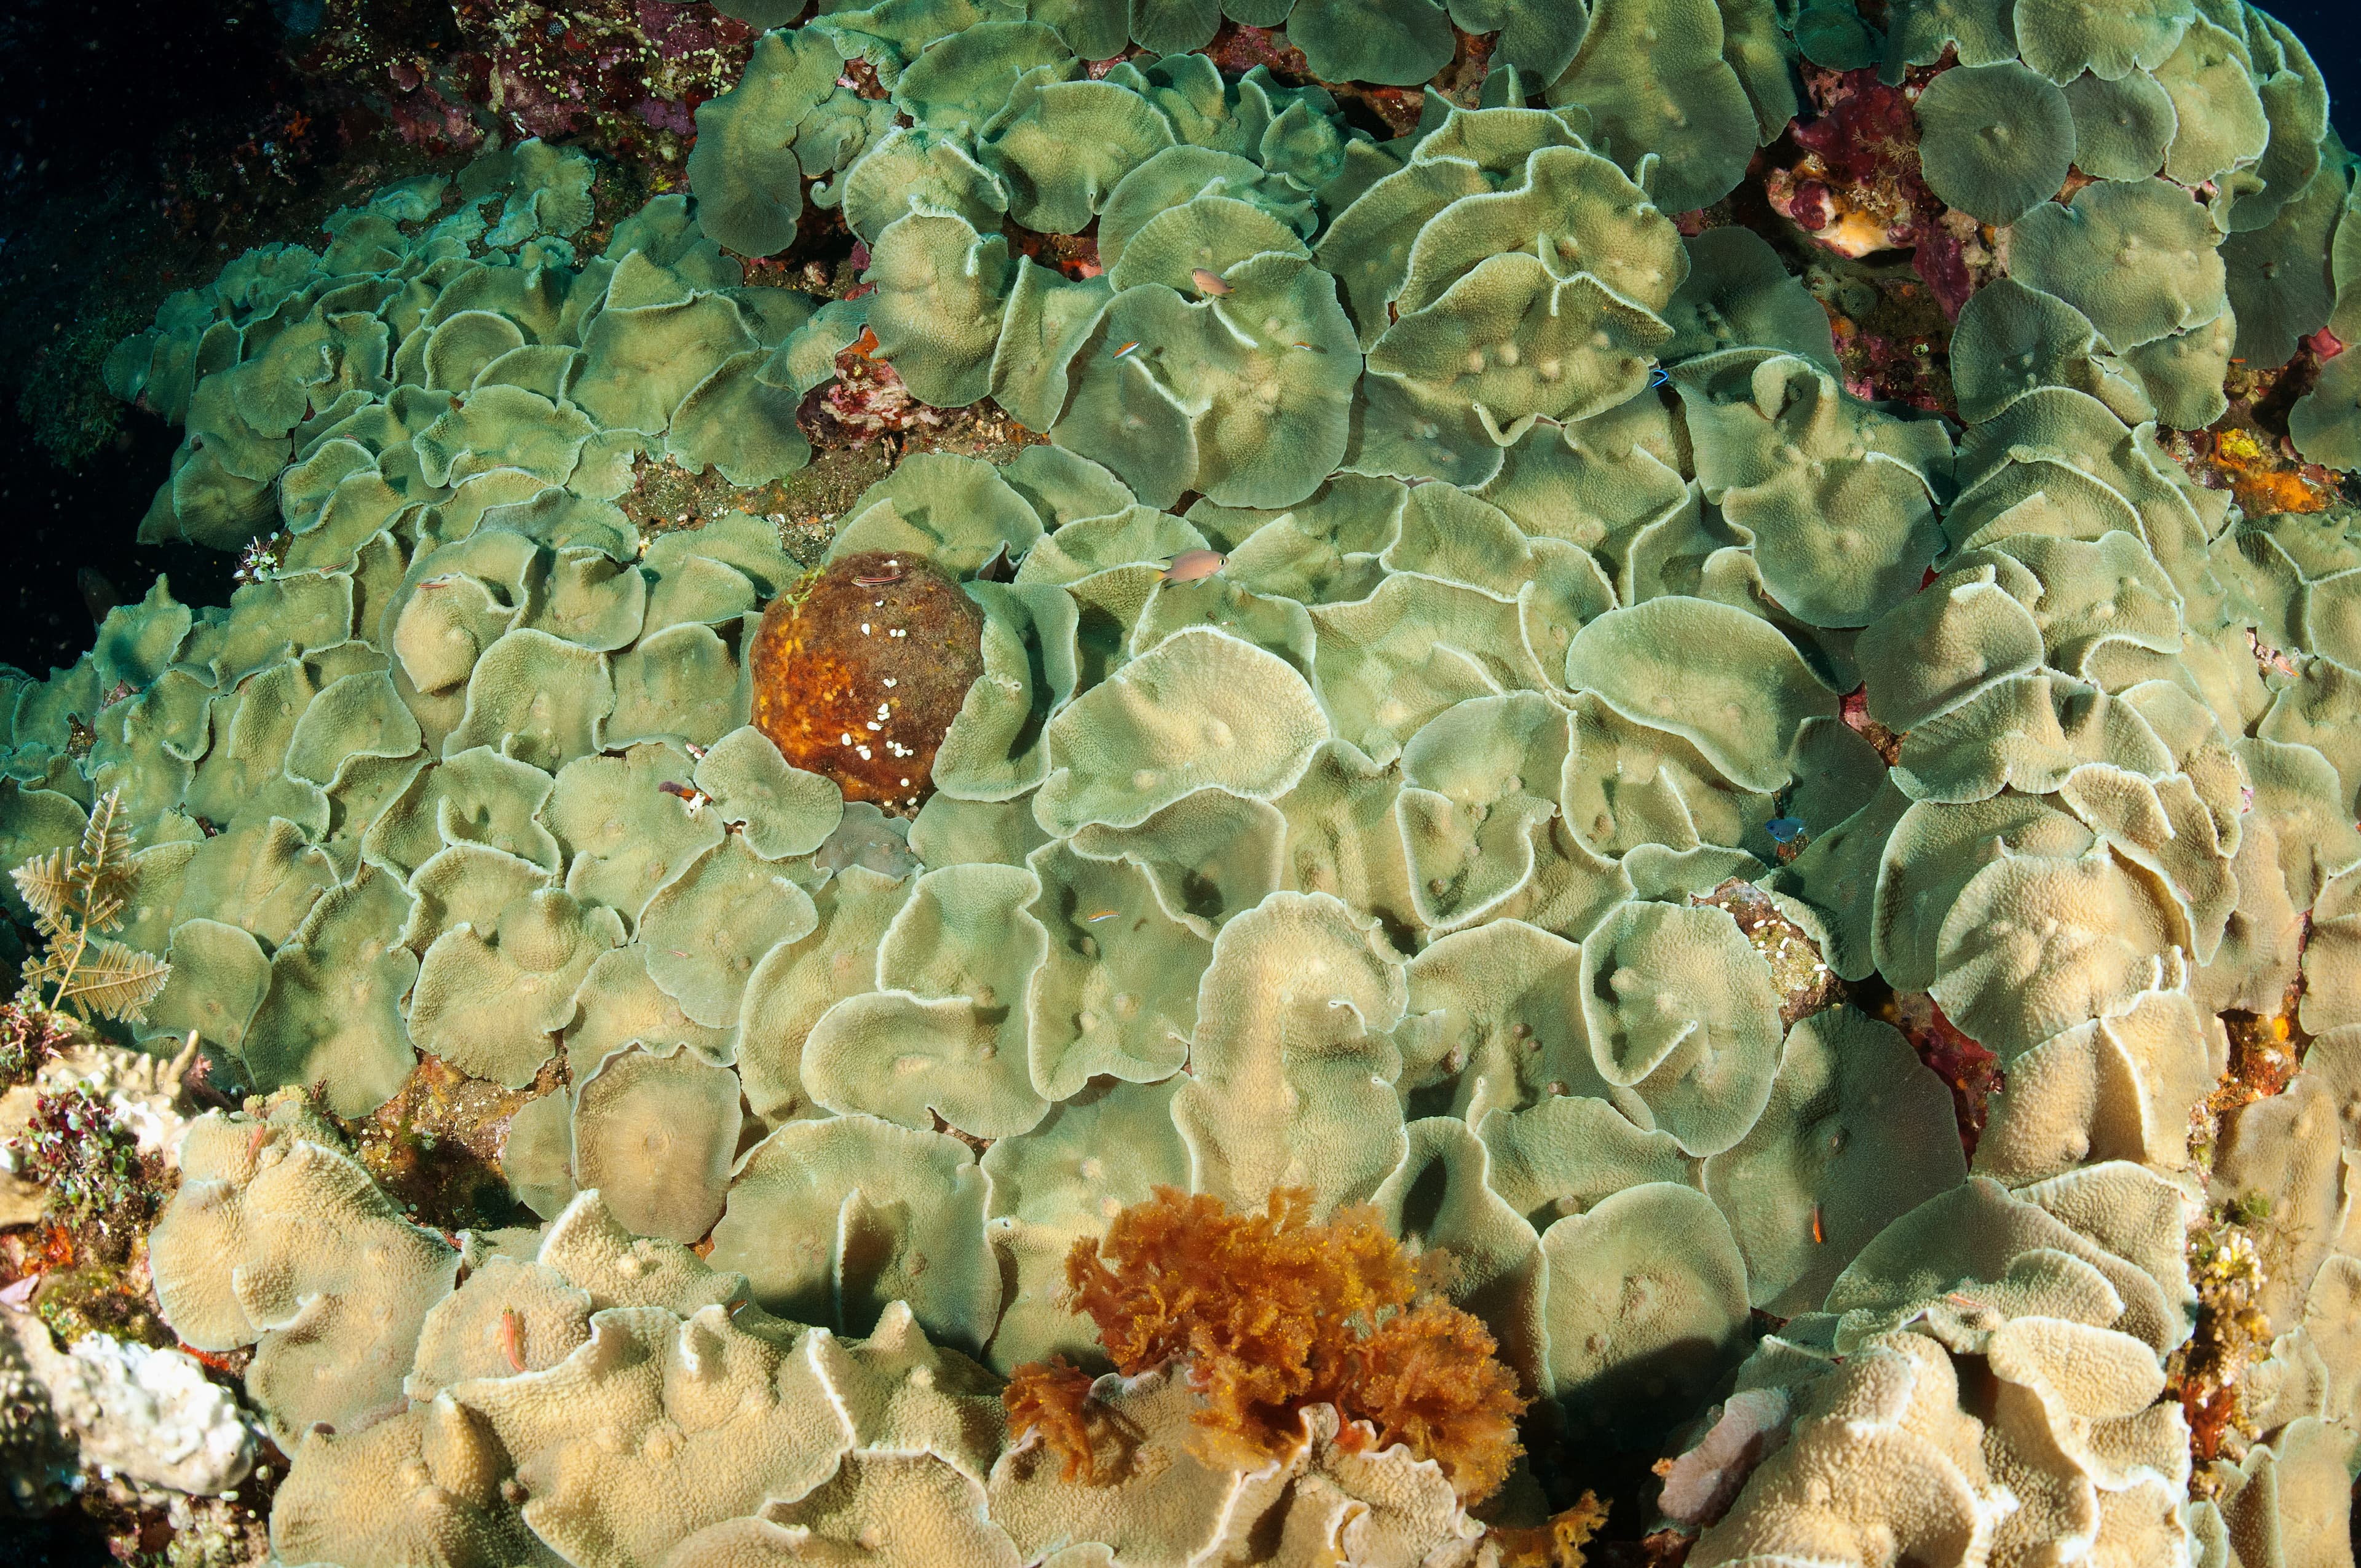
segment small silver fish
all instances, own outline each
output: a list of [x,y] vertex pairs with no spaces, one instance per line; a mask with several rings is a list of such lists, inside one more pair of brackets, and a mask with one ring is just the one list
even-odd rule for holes
[[1191,269],[1191,280],[1200,291],[1210,296],[1220,297],[1232,291],[1232,286],[1216,274],[1203,268]]
[[1191,583],[1209,577],[1219,572],[1226,563],[1226,556],[1221,553],[1208,549],[1196,549],[1180,553],[1160,573],[1160,580],[1174,583]]

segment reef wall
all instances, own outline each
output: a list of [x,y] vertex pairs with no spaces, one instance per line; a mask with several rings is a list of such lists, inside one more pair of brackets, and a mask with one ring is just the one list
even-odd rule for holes
[[[1719,1564],[2350,1563],[2345,1515],[2361,1452],[2361,1248],[2347,1168],[2361,1140],[2361,213],[2303,45],[2241,0],[1530,0],[1148,6],[899,0],[763,34],[738,84],[697,110],[690,185],[594,236],[588,159],[533,139],[336,214],[324,247],[252,251],[115,351],[110,383],[188,430],[144,531],[249,553],[229,606],[125,605],[72,669],[8,679],[0,861],[67,848],[111,791],[141,844],[121,939],[172,966],[137,1036],[169,1056],[193,1033],[246,1106],[196,1121],[148,1253],[163,1321],[196,1351],[245,1353],[245,1391],[290,1462],[269,1527],[286,1563],[741,1564],[840,1549],[888,1563],[1512,1562],[1595,1488],[1630,1541]],[[1489,1498],[1455,1491],[1444,1437],[1391,1443],[1314,1404],[1277,1457],[1202,1442],[1203,1362],[1135,1370],[1070,1307],[1071,1253],[1161,1188],[1379,1226],[1466,1312],[1527,1400],[1521,1461]],[[662,528],[631,505],[659,466],[764,494],[811,461],[816,402],[880,364],[925,406],[992,402],[1037,437],[1004,463],[911,448],[800,556],[763,510]],[[350,1132],[414,1084],[421,1064],[486,1085],[506,1190],[543,1223],[444,1232],[410,1215],[352,1155]],[[1075,1476],[1006,1413],[1006,1379],[1062,1355],[1125,1442],[1109,1475]],[[866,262],[840,298],[748,280],[832,225]]]

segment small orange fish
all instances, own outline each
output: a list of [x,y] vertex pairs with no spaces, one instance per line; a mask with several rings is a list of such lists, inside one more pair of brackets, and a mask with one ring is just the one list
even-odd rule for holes
[[1105,909],[1093,914],[1086,917],[1086,924],[1097,924],[1115,917],[1119,911],[1113,909]]
[[499,1334],[500,1348],[514,1372],[522,1373],[527,1369],[522,1349],[522,1321],[520,1313],[513,1308],[506,1308],[501,1312]]
[[1812,1239],[1815,1245],[1825,1245],[1826,1238],[1820,1205],[1815,1203],[1811,1212],[1811,1230]]
[[865,359],[870,358],[880,343],[873,329],[864,325],[861,336],[849,346],[849,352],[858,357]]
[[1216,274],[1205,269],[1192,269],[1191,275],[1192,282],[1201,292],[1210,296],[1220,297],[1232,291],[1232,286]]
[[269,1128],[267,1124],[256,1125],[249,1137],[247,1153],[249,1159],[256,1157],[258,1154],[269,1135]]
[[853,580],[857,586],[867,587],[890,585],[903,580],[903,575],[897,573],[892,575],[857,577]]
[[1184,551],[1176,556],[1160,574],[1160,580],[1174,583],[1191,583],[1209,577],[1219,572],[1226,563],[1226,555],[1208,548]]
[[1126,344],[1116,350],[1112,357],[1116,360],[1120,360],[1129,356],[1141,346],[1139,340],[1135,340]]

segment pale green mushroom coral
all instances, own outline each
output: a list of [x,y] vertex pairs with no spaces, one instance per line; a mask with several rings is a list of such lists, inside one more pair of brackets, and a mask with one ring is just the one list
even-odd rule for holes
[[[532,141],[332,215],[319,247],[256,251],[168,302],[106,375],[187,432],[145,532],[225,547],[288,531],[226,606],[125,603],[69,669],[0,674],[0,848],[12,866],[77,841],[103,789],[137,829],[120,938],[173,966],[139,1037],[161,1052],[192,1033],[269,1102],[194,1123],[150,1256],[165,1322],[206,1350],[256,1346],[247,1390],[291,1460],[271,1525],[286,1561],[726,1564],[819,1550],[929,1562],[1474,1561],[1609,1475],[1719,1475],[1691,1562],[2306,1562],[2361,1439],[2361,1264],[2346,1255],[2338,1182],[2361,1135],[2349,1000],[2361,968],[2361,550],[2344,493],[2292,514],[2191,476],[2190,438],[2241,398],[2327,465],[2361,441],[2361,234],[2318,72],[2291,33],[2232,0],[1898,0],[1877,16],[1752,0],[1148,5],[896,0],[764,35],[740,84],[704,104],[688,183],[593,238],[590,162]],[[1128,1375],[1067,1298],[1067,1256],[1163,1183],[1247,1212],[1296,1187],[1317,1216],[1365,1212],[1490,1339],[1554,1438],[1477,1517],[1406,1428],[1375,1447],[1315,1409],[1279,1453],[1242,1458],[1202,1441],[1187,1359]],[[643,530],[634,484],[666,460],[730,488],[791,479],[813,452],[795,413],[864,333],[919,399],[998,405],[1038,437],[1002,461],[917,449],[840,512],[825,554],[929,563],[976,607],[979,661],[922,796],[894,816],[794,765],[752,724],[757,618],[805,573],[763,508]],[[1862,400],[1816,292],[1727,196],[1795,115],[1805,68],[1911,77],[1928,189],[1990,234],[1994,262],[1949,339],[1955,416]],[[394,1103],[427,1055],[499,1112],[479,1141],[526,1223],[445,1238],[402,1218],[330,1125]],[[2198,1322],[2187,1217],[2237,1208],[2264,1251],[2244,1445],[2197,1488],[2164,1365]],[[1053,1354],[1082,1367],[1103,1474],[1085,1486],[1002,1404],[1003,1379]],[[814,225],[807,200],[869,247],[868,292],[826,302],[745,279]],[[2232,1042],[2295,1000],[2310,1048],[2289,1088],[2204,1120]],[[1193,51],[1279,27],[1330,88]],[[1494,48],[1484,82],[1449,75],[1455,27]],[[1719,1446],[1758,1417],[1768,1456],[1725,1467]]]
[[2076,158],[2076,126],[2066,94],[2040,74],[2013,61],[1982,66],[1964,66],[1934,78],[1916,104],[1922,134],[1922,164],[1929,188],[1948,204],[1995,225],[2010,225],[2058,192]]

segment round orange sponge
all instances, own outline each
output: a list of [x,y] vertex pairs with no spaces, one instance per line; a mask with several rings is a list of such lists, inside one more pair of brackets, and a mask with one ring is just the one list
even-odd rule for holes
[[913,812],[931,791],[931,762],[971,685],[982,673],[982,612],[954,579],[921,557],[880,551],[851,554],[817,570],[787,587],[766,609],[752,651],[752,720],[793,765],[834,779],[848,800],[872,802],[892,812]]

